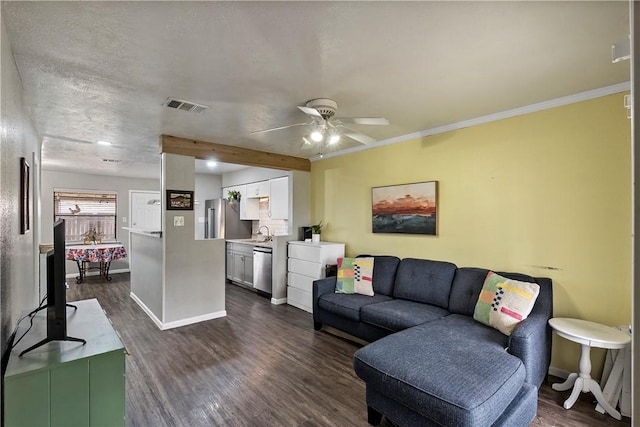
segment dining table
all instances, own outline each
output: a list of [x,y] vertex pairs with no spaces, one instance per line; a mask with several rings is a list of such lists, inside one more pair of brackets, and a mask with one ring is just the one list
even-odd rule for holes
[[98,263],[99,276],[107,281],[112,281],[109,271],[111,262],[127,257],[127,251],[123,244],[117,243],[98,243],[90,244],[66,245],[66,259],[77,262],[79,274],[76,278],[76,283],[80,284],[83,282],[90,268],[90,263]]

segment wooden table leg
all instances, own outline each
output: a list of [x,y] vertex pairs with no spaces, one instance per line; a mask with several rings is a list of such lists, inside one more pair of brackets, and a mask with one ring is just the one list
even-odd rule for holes
[[578,373],[571,373],[563,383],[556,383],[552,385],[552,389],[558,391],[565,391],[571,389],[574,385],[578,377]]
[[80,275],[76,277],[76,283],[78,284],[82,283],[86,274],[85,268],[85,262],[83,261],[76,260],[77,265],[79,274]]
[[564,402],[563,407],[568,410],[574,405],[581,392],[591,392],[595,397],[599,404],[613,417],[619,421],[621,418],[621,414],[607,402],[603,395],[599,384],[591,378],[590,373],[591,369],[590,350],[590,345],[581,345],[581,353],[579,367],[579,374],[571,373],[565,382],[551,385],[555,391],[564,391],[569,389],[573,386],[572,392],[568,399]]

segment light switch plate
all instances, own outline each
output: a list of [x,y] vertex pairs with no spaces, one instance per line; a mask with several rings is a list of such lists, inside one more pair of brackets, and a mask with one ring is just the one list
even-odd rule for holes
[[122,220],[123,223],[126,223],[127,222],[127,218],[125,217],[123,217]]
[[205,223],[205,218],[203,217],[198,217],[198,223]]
[[180,226],[184,226],[184,216],[175,216],[174,218],[173,225],[177,227]]

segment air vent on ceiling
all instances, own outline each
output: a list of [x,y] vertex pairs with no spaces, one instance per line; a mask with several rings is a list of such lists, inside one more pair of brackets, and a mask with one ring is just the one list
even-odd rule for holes
[[119,163],[120,161],[121,160],[113,159],[102,159],[103,162],[112,163]]
[[163,104],[169,108],[196,113],[200,113],[209,108],[208,106],[202,105],[187,101],[171,98],[167,98],[166,102]]

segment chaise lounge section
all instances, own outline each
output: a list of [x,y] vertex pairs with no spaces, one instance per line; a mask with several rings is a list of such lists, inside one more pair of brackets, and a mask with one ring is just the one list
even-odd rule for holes
[[327,325],[369,342],[354,355],[354,370],[365,381],[369,423],[376,426],[384,415],[398,425],[453,426],[526,426],[535,418],[537,407],[537,389],[546,377],[551,355],[551,331],[547,323],[552,314],[552,284],[550,279],[533,277],[516,273],[497,273],[509,279],[538,284],[540,288],[531,313],[515,327],[509,336],[474,319],[474,310],[489,270],[478,268],[459,268],[449,262],[415,259],[401,259],[391,256],[375,256],[373,275],[374,296],[335,293],[336,277],[316,281],[313,288],[314,326],[317,331]]

